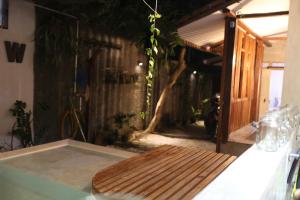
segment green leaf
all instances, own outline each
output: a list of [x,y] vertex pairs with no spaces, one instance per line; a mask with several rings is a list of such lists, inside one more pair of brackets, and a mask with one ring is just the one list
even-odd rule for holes
[[155,39],[153,34],[152,36],[151,34],[150,39],[151,44],[153,44]]
[[150,30],[153,34],[155,30],[156,31],[155,25],[153,23],[150,27]]
[[160,30],[158,28],[154,28],[154,32],[158,35],[160,35]]
[[149,16],[149,20],[151,23],[155,21],[155,16],[151,14]]
[[158,13],[155,13],[155,18],[158,19],[162,17],[162,15]]
[[152,53],[152,49],[148,48],[146,49],[146,53],[149,57]]
[[158,54],[158,50],[156,46],[155,47],[154,45],[153,50],[156,54]]
[[149,65],[153,65],[152,66],[154,65],[154,61],[153,60],[149,60]]

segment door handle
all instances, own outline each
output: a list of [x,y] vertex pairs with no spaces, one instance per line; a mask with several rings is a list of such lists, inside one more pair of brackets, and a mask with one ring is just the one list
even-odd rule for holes
[[290,184],[292,182],[295,171],[300,157],[300,149],[299,149],[298,148],[297,153],[294,154],[294,153],[289,154],[289,160],[294,159],[289,172],[287,180],[287,184]]

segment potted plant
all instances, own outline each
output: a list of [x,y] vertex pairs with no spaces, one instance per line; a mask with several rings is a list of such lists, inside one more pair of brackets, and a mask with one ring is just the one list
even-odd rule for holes
[[14,107],[9,110],[12,114],[16,119],[16,120],[13,125],[11,133],[12,135],[11,144],[11,148],[13,151],[13,139],[14,137],[18,138],[23,148],[34,145],[33,144],[32,136],[31,121],[32,115],[31,111],[26,111],[27,106],[25,102],[18,100],[14,103]]

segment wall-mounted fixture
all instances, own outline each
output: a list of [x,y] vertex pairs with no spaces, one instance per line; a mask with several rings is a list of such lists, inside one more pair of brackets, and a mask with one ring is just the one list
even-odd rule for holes
[[138,61],[138,66],[141,67],[145,64],[144,63],[140,61]]
[[193,74],[196,75],[197,73],[197,71],[193,71]]
[[144,63],[142,61],[138,60],[136,65],[135,68],[135,72],[139,74],[143,73],[143,69]]

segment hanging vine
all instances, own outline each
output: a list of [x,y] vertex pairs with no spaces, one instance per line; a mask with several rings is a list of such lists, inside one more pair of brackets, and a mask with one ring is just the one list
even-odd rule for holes
[[148,57],[148,70],[146,75],[147,87],[147,95],[146,100],[148,108],[149,108],[151,103],[151,99],[153,88],[153,77],[154,77],[156,57],[158,53],[158,43],[157,38],[160,34],[160,30],[156,27],[156,20],[162,17],[161,16],[161,15],[156,12],[154,14],[150,14],[149,16],[150,28],[151,35],[150,36],[150,47],[146,49],[146,54]]

